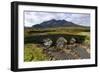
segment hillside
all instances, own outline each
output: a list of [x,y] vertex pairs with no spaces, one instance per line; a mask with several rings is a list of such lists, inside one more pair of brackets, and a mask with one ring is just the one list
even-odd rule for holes
[[49,28],[62,27],[85,27],[87,26],[83,26],[76,24],[75,23],[64,20],[58,20],[52,19],[52,20],[41,22],[43,23],[33,25],[32,28]]

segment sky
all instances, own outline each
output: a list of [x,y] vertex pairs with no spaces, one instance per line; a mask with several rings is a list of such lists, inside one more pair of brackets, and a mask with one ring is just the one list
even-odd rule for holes
[[30,11],[24,11],[24,25],[28,27],[30,27],[36,24],[39,24],[45,21],[48,21],[52,19],[59,20],[64,20],[69,21],[75,23],[79,25],[86,26],[90,26],[90,14],[88,14],[80,13],[82,14],[78,13],[71,13],[63,12],[65,13],[59,12],[44,12]]

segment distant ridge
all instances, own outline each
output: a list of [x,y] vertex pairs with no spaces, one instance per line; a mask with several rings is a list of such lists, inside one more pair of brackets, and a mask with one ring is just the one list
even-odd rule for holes
[[41,22],[43,23],[37,24],[32,26],[32,28],[48,28],[61,27],[85,27],[87,26],[83,26],[76,24],[75,23],[64,20],[60,20],[50,19],[52,20]]

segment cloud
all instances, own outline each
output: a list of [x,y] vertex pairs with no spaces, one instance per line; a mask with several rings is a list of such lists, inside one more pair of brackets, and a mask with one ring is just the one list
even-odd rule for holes
[[55,12],[57,13],[53,12],[35,12],[37,11],[33,12],[26,11],[25,13],[24,11],[25,20],[25,24],[23,25],[28,26],[29,26],[29,27],[33,25],[41,23],[41,22],[53,19],[60,20],[65,20],[70,21],[77,24],[88,26],[90,25],[90,15],[88,14],[83,14],[69,13],[65,13]]
[[72,14],[71,18],[72,20],[71,21],[77,24],[88,26],[90,25],[90,14]]

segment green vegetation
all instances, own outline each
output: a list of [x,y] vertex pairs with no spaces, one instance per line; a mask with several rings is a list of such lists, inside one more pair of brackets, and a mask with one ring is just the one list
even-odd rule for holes
[[81,32],[90,32],[90,31],[89,27],[85,28],[86,27],[81,28],[83,27],[59,27],[55,28],[51,28],[39,29],[26,28],[25,31],[25,36],[38,35],[42,34],[40,35],[44,34],[42,35],[46,34],[44,35],[57,34],[70,34],[75,35]]
[[37,46],[37,44],[25,44],[24,53],[24,61],[28,62],[31,61],[41,61],[44,60],[42,61],[47,60],[50,59],[43,53],[43,49]]
[[53,28],[39,29],[26,28],[25,31],[25,35],[24,40],[25,38],[24,42],[25,44],[28,43],[41,43],[44,38],[49,38],[53,40],[54,41],[58,40],[56,39],[59,38],[61,36],[67,39],[68,40],[69,40],[73,37],[77,39],[78,42],[82,42],[85,41],[86,36],[87,37],[91,37],[89,36],[88,36],[90,31],[89,27],[85,28],[86,27],[81,28],[83,27],[60,27],[58,28]]
[[80,32],[79,35],[83,35],[86,36],[84,42],[82,43],[89,45],[90,43],[90,32]]
[[24,34],[24,46],[25,44],[24,53],[24,61],[28,62],[33,61],[43,61],[51,59],[44,53],[43,52],[43,47],[42,49],[41,44],[43,40],[43,39],[48,38],[50,38],[53,42],[54,44],[59,37],[63,37],[67,39],[69,41],[73,36],[77,41],[77,43],[84,43],[90,45],[90,29],[88,26],[87,28],[83,27],[60,27],[58,28],[52,28],[40,29],[26,28],[25,27]]

